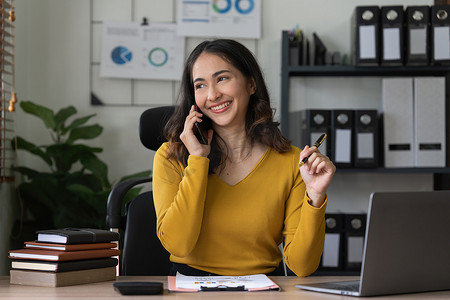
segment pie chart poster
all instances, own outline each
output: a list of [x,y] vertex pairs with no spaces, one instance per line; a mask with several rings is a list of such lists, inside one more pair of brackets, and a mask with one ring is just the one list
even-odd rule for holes
[[184,36],[203,37],[222,37],[259,39],[261,36],[261,0],[177,0],[177,29],[178,35]]
[[103,27],[100,70],[100,77],[141,79],[180,80],[182,71],[185,43],[184,37],[177,36],[176,31],[176,24],[154,23],[144,26],[134,22],[114,22],[104,22]]

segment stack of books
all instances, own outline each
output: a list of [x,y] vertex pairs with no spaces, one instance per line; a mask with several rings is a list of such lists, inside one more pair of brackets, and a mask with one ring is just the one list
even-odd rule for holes
[[13,284],[56,287],[106,281],[116,279],[116,267],[119,261],[115,256],[120,255],[120,250],[116,249],[119,233],[96,229],[78,229],[70,228],[38,231],[37,241],[25,242],[24,249],[8,251],[11,260],[10,283]]

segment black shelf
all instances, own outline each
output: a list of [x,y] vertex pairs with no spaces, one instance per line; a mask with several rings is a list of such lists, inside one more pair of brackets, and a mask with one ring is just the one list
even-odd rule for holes
[[[280,103],[281,123],[281,130],[285,136],[289,136],[289,82],[291,77],[334,77],[338,76],[345,77],[357,77],[361,76],[368,77],[375,77],[414,76],[444,76],[446,79],[446,87],[447,111],[449,110],[450,102],[449,98],[450,80],[450,66],[436,66],[432,65],[424,66],[359,66],[347,65],[325,66],[293,66],[289,65],[289,40],[288,31],[282,31],[282,42],[281,81],[281,99]],[[450,189],[450,167],[440,168],[384,168],[380,167],[371,169],[361,169],[357,168],[349,169],[339,168],[336,173],[425,173],[434,174],[434,189]]]
[[424,168],[420,167],[402,168],[388,168],[380,167],[378,168],[338,168],[336,172],[339,173],[390,173],[394,174],[409,173],[426,173],[431,174],[429,173],[442,174],[450,174],[450,167],[442,168],[430,168],[432,167]]
[[376,66],[372,67],[368,66],[350,66],[352,65],[341,66],[335,65],[337,66],[288,66],[287,71],[290,77],[297,76],[318,76],[322,77],[329,76],[374,76],[372,77],[381,76],[388,77],[397,76],[447,76],[450,72],[450,66]]

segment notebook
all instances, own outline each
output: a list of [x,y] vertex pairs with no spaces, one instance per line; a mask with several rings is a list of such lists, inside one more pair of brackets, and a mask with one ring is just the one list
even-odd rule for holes
[[369,206],[361,273],[360,281],[332,282],[296,285],[297,288],[313,291],[355,296],[372,296],[444,290],[450,289],[450,191],[413,192],[383,192],[371,194]]

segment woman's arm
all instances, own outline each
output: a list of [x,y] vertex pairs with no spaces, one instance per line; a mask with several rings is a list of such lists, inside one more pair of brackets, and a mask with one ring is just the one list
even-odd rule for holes
[[285,239],[284,254],[286,263],[291,270],[298,276],[308,276],[316,270],[319,264],[323,249],[325,233],[325,212],[327,200],[326,198],[320,207],[314,207],[306,192],[306,186],[301,176],[296,163],[294,162],[296,168],[293,171],[295,175],[295,182],[287,199],[285,209],[285,220],[283,234]]
[[209,159],[198,156],[189,155],[187,167],[185,168],[179,163],[172,159],[167,159],[166,152],[168,147],[165,143],[155,154],[153,169],[153,192],[155,207],[157,218],[157,234],[163,245],[171,254],[179,257],[183,257],[187,255],[192,251],[196,244],[201,228],[205,198],[206,194],[209,164]]

